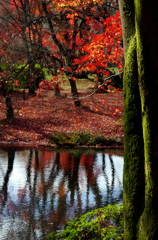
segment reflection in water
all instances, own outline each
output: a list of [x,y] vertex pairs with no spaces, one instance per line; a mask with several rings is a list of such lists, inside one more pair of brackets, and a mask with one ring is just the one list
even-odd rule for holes
[[118,202],[122,200],[122,176],[123,158],[102,152],[92,152],[84,153],[80,151],[72,153],[68,151],[35,150],[14,151],[8,152],[0,151],[0,231],[1,233],[0,240],[12,239],[17,240],[25,239],[30,240],[40,239],[52,230],[57,231],[61,229],[65,224],[65,222],[71,220],[75,217],[80,215],[92,209],[102,207],[110,203]]
[[13,169],[13,165],[14,161],[15,153],[14,151],[10,151],[9,153],[8,151],[8,167],[6,173],[4,177],[4,180],[2,188],[2,194],[4,198],[4,200],[2,202],[2,207],[7,200],[8,192],[8,185],[9,177]]

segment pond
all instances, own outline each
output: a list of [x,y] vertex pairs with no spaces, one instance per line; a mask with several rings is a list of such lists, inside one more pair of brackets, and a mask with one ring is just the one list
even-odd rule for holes
[[34,149],[25,149],[15,150],[0,150],[0,236],[0,240],[36,240],[43,239],[44,236],[51,231],[60,231],[64,226],[66,222],[75,219],[73,218],[93,209],[105,206],[108,204],[118,203],[122,201],[122,186],[123,154],[118,151],[113,152],[109,151],[78,150],[74,150]]

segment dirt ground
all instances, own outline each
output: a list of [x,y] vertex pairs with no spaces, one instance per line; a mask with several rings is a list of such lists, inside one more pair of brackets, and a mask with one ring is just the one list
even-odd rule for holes
[[95,134],[101,134],[109,138],[118,138],[123,144],[123,94],[121,91],[117,93],[100,93],[90,96],[93,90],[85,90],[79,89],[79,95],[81,98],[81,107],[75,107],[70,91],[66,90],[62,90],[60,96],[55,96],[53,91],[45,91],[42,96],[29,95],[27,99],[23,100],[21,91],[15,92],[11,94],[14,108],[15,117],[13,121],[8,121],[5,119],[6,113],[4,98],[0,95],[0,145],[23,146],[47,146],[51,145],[47,137],[56,132],[83,132]]

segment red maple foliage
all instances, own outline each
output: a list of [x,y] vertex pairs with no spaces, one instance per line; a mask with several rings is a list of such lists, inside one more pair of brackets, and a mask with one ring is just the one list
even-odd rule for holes
[[[26,5],[24,0],[8,0],[4,1],[0,1],[0,8],[3,18],[3,27],[0,31],[0,39],[3,43],[0,49],[1,64],[7,66],[6,70],[0,68],[1,88],[2,95],[0,104],[2,109],[0,119],[1,134],[0,137],[1,142],[7,142],[16,143],[20,142],[40,144],[49,144],[48,136],[56,132],[85,132],[102,134],[108,137],[118,135],[121,140],[123,139],[122,129],[122,125],[116,122],[122,115],[123,108],[122,95],[119,91],[115,95],[111,93],[104,95],[91,95],[82,101],[81,107],[77,109],[74,105],[74,99],[67,93],[62,93],[59,97],[52,96],[52,87],[60,90],[58,83],[62,81],[67,77],[71,84],[72,82],[76,84],[78,78],[77,74],[87,71],[97,74],[102,78],[107,74],[108,63],[112,63],[119,68],[122,67],[122,58],[123,54],[122,43],[122,36],[119,13],[110,17],[107,7],[101,9],[99,4],[103,4],[103,0],[71,1],[64,0],[58,1],[37,1],[29,0]],[[40,92],[34,97],[29,96],[27,101],[23,100],[21,91],[15,91],[9,94],[9,84],[18,88],[20,83],[17,77],[21,70],[15,75],[12,74],[20,64],[24,64],[26,79],[26,87],[30,87],[37,77],[35,66],[36,62],[42,67],[47,67],[53,76],[51,80],[47,81],[41,81],[40,85],[42,89],[43,93]],[[5,110],[4,97],[6,102],[11,97],[13,103],[14,115],[14,119],[11,121],[5,121]],[[113,7],[117,6],[117,1],[113,0],[108,0]],[[79,97],[82,97],[83,92],[79,92]],[[109,85],[109,89],[114,87]]]
[[81,49],[81,51],[85,51],[87,54],[77,59],[74,59],[74,63],[78,65],[77,71],[84,71],[88,70],[101,72],[106,75],[109,75],[108,69],[109,63],[115,64],[119,69],[123,68],[123,57],[122,36],[122,32],[120,14],[118,10],[115,15],[108,17],[104,22],[105,27],[105,31],[102,33],[95,35],[90,43],[85,44]]
[[[59,75],[59,71],[64,72],[68,77],[73,77],[74,81],[76,76],[75,72],[91,71],[108,75],[107,67],[109,63],[114,63],[118,68],[122,67],[122,62],[123,50],[121,45],[122,41],[122,35],[119,12],[109,18],[108,4],[103,8],[104,1],[98,0],[76,1],[49,1],[29,0],[26,7],[25,1],[8,0],[0,6],[4,16],[3,23],[11,30],[6,31],[8,35],[1,33],[5,41],[4,40],[3,54],[1,54],[1,60],[5,63],[8,58],[7,54],[10,53],[10,63],[14,65],[18,61],[29,66],[28,74],[28,78],[33,79],[37,77],[34,73],[33,66],[36,63],[47,65],[48,68],[54,68],[53,75]],[[111,0],[106,1],[114,8],[117,6],[117,1]],[[8,15],[11,20],[8,21]]]

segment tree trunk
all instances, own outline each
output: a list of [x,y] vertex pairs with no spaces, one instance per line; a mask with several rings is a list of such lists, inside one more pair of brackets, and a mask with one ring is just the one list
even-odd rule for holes
[[6,107],[6,113],[7,119],[11,120],[12,119],[14,118],[14,114],[12,104],[11,98],[8,93],[5,97]]
[[37,65],[34,63],[33,63],[29,66],[28,71],[28,76],[29,84],[28,82],[29,88],[29,92],[30,94],[34,94],[35,92],[39,87],[40,82],[43,80],[44,80],[44,75],[41,68],[41,64],[39,68],[35,66]]
[[151,2],[144,0],[141,4],[140,4],[139,0],[135,1],[136,17],[136,25],[137,47],[137,55],[138,67],[139,81],[140,91],[142,106],[142,122],[144,141],[145,167],[145,175],[146,179],[145,192],[145,205],[144,210],[142,216],[140,220],[139,233],[139,239],[158,239],[158,231],[157,233],[158,225],[158,46],[158,36],[157,32],[158,26],[158,2],[154,0]]
[[125,0],[119,0],[124,36],[125,60],[124,81],[125,103],[125,149],[124,172],[123,182],[124,184],[124,192],[123,196],[124,200],[125,226],[124,230],[125,234],[124,240],[150,240],[158,239],[158,47],[158,36],[157,32],[158,26],[158,2],[155,0],[151,1],[145,0],[137,0],[133,1]]
[[123,182],[124,186],[123,193],[124,199],[125,221],[125,239],[132,240],[136,239],[136,231],[138,222],[143,210],[144,204],[144,182],[145,184],[144,175],[144,156],[142,128],[141,113],[140,94],[139,94],[137,73],[136,56],[136,49],[135,39],[129,45],[129,51],[128,55],[126,59],[126,66],[124,74],[124,95],[125,104],[124,108],[125,118],[125,142],[124,149],[125,147],[124,156],[124,169]]
[[76,81],[70,78],[69,80],[71,87],[71,92],[73,96],[75,106],[78,106],[76,107],[80,106],[80,100],[78,100],[79,96],[78,98],[78,93],[76,83]]
[[58,83],[56,83],[55,86],[55,93],[54,91],[55,96],[60,96],[60,88]]
[[11,98],[9,94],[7,89],[6,88],[4,79],[3,81],[2,79],[1,84],[2,85],[1,90],[2,94],[5,99],[6,107],[6,118],[10,120],[14,118],[14,113],[12,103]]

